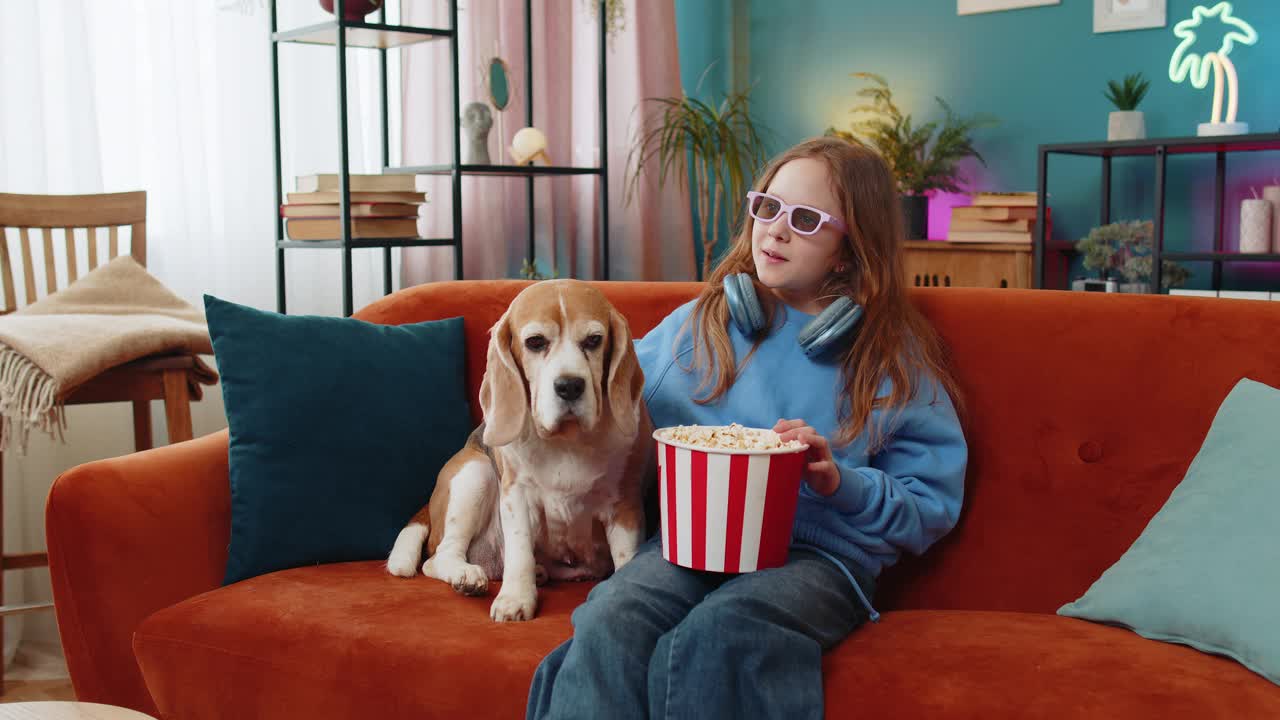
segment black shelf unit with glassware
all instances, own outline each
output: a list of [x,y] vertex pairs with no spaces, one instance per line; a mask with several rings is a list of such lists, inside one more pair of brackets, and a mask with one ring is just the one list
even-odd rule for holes
[[[609,227],[607,138],[606,23],[603,0],[599,0],[599,52],[598,73],[600,153],[599,167],[555,167],[528,165],[478,165],[461,163],[461,142],[458,45],[457,34],[458,0],[448,0],[450,28],[429,28],[386,23],[386,5],[377,10],[377,22],[343,20],[344,0],[334,0],[333,20],[286,31],[278,31],[276,0],[270,2],[276,218],[276,270],[277,312],[286,313],[286,249],[341,249],[343,316],[352,315],[352,250],[382,248],[384,293],[392,292],[392,247],[452,247],[455,279],[463,279],[462,175],[515,177],[527,178],[528,260],[535,261],[534,212],[534,178],[544,176],[596,175],[600,181],[599,210],[602,279],[609,279]],[[342,238],[322,241],[287,240],[281,210],[284,200],[282,169],[279,75],[279,48],[282,43],[326,45],[335,47],[337,80],[339,212]],[[451,175],[452,236],[447,238],[351,238],[348,154],[346,48],[375,49],[380,55],[381,165],[385,174]],[[387,51],[434,40],[449,42],[452,74],[453,162],[422,166],[391,166],[389,153]],[[532,37],[532,0],[524,0],[526,126],[533,126]]]
[[[1151,288],[1158,292],[1162,284],[1162,260],[1204,261],[1213,262],[1212,289],[1221,290],[1223,262],[1280,262],[1280,253],[1243,253],[1224,250],[1223,231],[1226,158],[1229,153],[1280,150],[1280,133],[1258,133],[1232,136],[1189,136],[1119,141],[1039,145],[1037,175],[1037,220],[1033,246],[1035,287],[1045,288],[1045,252],[1056,251],[1045,236],[1046,226],[1043,220],[1046,210],[1048,159],[1053,154],[1097,157],[1101,159],[1100,224],[1111,223],[1111,162],[1114,157],[1151,156],[1154,160],[1154,208]],[[1209,252],[1167,252],[1163,250],[1167,160],[1170,156],[1211,154],[1216,155],[1213,250]]]

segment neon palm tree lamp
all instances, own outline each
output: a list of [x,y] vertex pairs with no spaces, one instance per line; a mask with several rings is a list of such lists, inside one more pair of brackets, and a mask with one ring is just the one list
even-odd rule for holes
[[[1182,40],[1172,55],[1169,70],[1170,79],[1178,84],[1189,76],[1194,87],[1200,89],[1206,87],[1211,69],[1214,77],[1214,91],[1211,121],[1198,124],[1197,135],[1201,136],[1242,134],[1248,132],[1248,124],[1236,120],[1238,105],[1238,79],[1234,65],[1228,57],[1235,44],[1254,45],[1258,38],[1257,32],[1247,23],[1234,16],[1231,3],[1223,1],[1211,7],[1198,6],[1193,9],[1192,17],[1174,25],[1174,34]],[[1197,41],[1195,30],[1207,18],[1215,17],[1231,28],[1224,36],[1221,46],[1215,51],[1207,52],[1202,56],[1187,51]],[[1222,114],[1224,76],[1226,83],[1227,108],[1225,119]]]

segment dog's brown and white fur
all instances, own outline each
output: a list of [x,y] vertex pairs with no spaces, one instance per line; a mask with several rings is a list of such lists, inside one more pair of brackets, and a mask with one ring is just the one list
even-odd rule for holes
[[642,401],[643,379],[627,323],[600,292],[577,280],[535,282],[519,294],[490,332],[485,374],[479,393],[485,421],[441,471],[429,502],[400,533],[386,564],[392,575],[414,576],[425,540],[429,558],[422,566],[422,574],[448,582],[461,594],[484,594],[489,580],[504,579],[489,612],[495,621],[532,620],[537,606],[537,586],[549,579],[590,579],[604,577],[632,559],[644,531],[642,485],[651,451],[651,423]]

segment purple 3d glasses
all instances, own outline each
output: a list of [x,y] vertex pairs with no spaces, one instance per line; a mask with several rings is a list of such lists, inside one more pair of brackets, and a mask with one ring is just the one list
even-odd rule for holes
[[775,196],[763,192],[749,191],[747,195],[748,213],[756,220],[770,224],[783,214],[787,214],[790,228],[797,233],[803,235],[812,235],[819,231],[824,224],[829,223],[840,232],[847,233],[847,228],[843,222],[828,213],[813,207],[799,204],[790,205]]

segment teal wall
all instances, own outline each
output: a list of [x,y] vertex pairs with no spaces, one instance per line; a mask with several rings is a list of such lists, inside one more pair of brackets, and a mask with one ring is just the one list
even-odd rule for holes
[[[713,105],[722,101],[731,89],[733,60],[733,25],[735,0],[675,0],[678,49],[680,60],[681,83],[686,94]],[[693,225],[695,252],[700,272],[702,264],[701,233],[700,222],[695,208],[693,215]],[[727,218],[721,225],[721,236],[727,238],[729,225]],[[717,253],[723,250],[727,243],[722,242],[717,245]],[[692,162],[688,176],[692,182]],[[737,4],[745,6],[744,0],[737,0]]]
[[[1034,190],[1038,144],[1104,140],[1109,104],[1101,94],[1108,80],[1141,70],[1153,85],[1142,105],[1150,137],[1194,135],[1196,123],[1208,120],[1213,91],[1170,82],[1167,63],[1178,42],[1171,29],[1197,5],[1190,0],[1168,0],[1168,21],[1165,28],[1098,34],[1092,33],[1092,1],[1066,0],[1058,5],[958,17],[955,0],[917,0],[889,3],[878,0],[809,0],[794,3],[748,0],[750,71],[756,119],[771,130],[775,152],[833,125],[847,126],[859,84],[849,73],[868,70],[887,77],[899,106],[923,120],[940,116],[934,95],[944,97],[961,115],[984,111],[1000,118],[999,126],[979,131],[976,144],[988,165],[967,164],[972,189]],[[1236,0],[1235,14],[1251,23],[1261,36],[1257,46],[1237,46],[1230,54],[1241,78],[1239,118],[1255,133],[1280,130],[1280,90],[1274,75],[1280,68],[1280,3],[1275,0]],[[1168,178],[1166,248],[1210,250],[1212,239],[1213,156],[1170,158]],[[1052,157],[1049,181],[1056,239],[1077,240],[1098,222],[1098,160]],[[727,65],[732,4],[726,0],[676,0],[682,71],[686,84],[713,58]],[[1234,249],[1240,199],[1280,175],[1280,152],[1228,156],[1225,235],[1228,249]],[[1150,217],[1153,204],[1151,159],[1122,159],[1113,165],[1113,220]],[[1242,289],[1280,289],[1280,266],[1227,264],[1224,286]],[[1196,262],[1191,287],[1208,287],[1209,264]],[[1216,48],[1222,30],[1200,32],[1199,52]],[[931,237],[944,237],[944,230],[931,226]]]
[[732,46],[733,0],[675,0],[675,9],[682,85],[687,93],[704,100],[721,100],[729,89],[732,66]]

